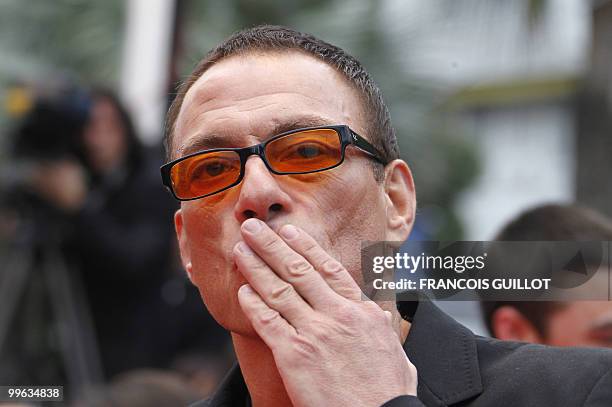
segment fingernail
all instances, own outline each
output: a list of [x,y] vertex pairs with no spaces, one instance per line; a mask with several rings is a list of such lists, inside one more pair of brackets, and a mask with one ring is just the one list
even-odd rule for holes
[[239,292],[241,292],[244,294],[252,294],[253,292],[253,291],[249,284],[244,284],[239,288]]
[[244,229],[251,233],[254,233],[258,232],[261,228],[261,223],[259,220],[251,218],[251,219],[246,220],[242,225]]
[[243,242],[239,242],[235,247],[241,254],[248,255],[252,255],[253,253],[252,249],[245,243]]
[[286,239],[292,239],[298,236],[298,231],[296,227],[292,225],[286,225],[281,228],[280,233],[281,236]]

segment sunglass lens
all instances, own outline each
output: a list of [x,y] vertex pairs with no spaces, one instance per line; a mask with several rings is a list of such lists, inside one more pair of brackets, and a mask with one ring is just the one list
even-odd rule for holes
[[313,129],[290,134],[272,141],[266,145],[266,156],[270,165],[275,171],[289,173],[306,173],[321,170],[332,167],[338,164],[341,160],[342,153],[341,148],[341,142],[339,134],[334,129]]
[[237,181],[240,175],[241,165],[240,157],[236,152],[230,151],[217,151],[193,156],[177,163],[171,169],[171,178],[173,190],[179,199],[190,199],[207,195],[217,192],[231,185]]

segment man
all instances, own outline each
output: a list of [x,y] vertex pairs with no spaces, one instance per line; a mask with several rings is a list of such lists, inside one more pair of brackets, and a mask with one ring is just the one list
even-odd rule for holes
[[[485,323],[491,334],[497,338],[504,340],[513,340],[545,344],[555,346],[575,346],[612,347],[612,301],[576,301],[567,303],[540,301],[510,302],[492,301],[481,303]],[[498,235],[496,240],[507,241],[612,241],[612,221],[592,210],[574,205],[544,205],[526,211],[507,224]]]
[[174,217],[182,261],[191,280],[198,286],[207,307],[218,322],[231,332],[238,363],[206,406],[335,406],[546,405],[599,405],[612,399],[612,355],[602,352],[545,350],[531,345],[503,344],[475,336],[426,301],[419,304],[411,323],[401,318],[393,302],[375,303],[361,296],[360,245],[363,240],[405,241],[414,223],[416,201],[411,171],[399,157],[396,139],[380,91],[358,61],[340,49],[311,36],[280,27],[260,26],[237,33],[209,53],[181,87],[168,117],[167,145],[170,162],[162,168],[163,181],[183,203]]

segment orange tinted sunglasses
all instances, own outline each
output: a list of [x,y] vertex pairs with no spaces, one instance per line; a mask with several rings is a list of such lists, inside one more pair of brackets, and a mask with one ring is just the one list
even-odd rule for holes
[[334,125],[332,126],[302,128],[279,134],[260,144],[243,148],[217,148],[197,152],[167,163],[160,168],[163,183],[178,200],[185,201],[206,197],[228,189],[240,183],[244,176],[246,161],[252,155],[258,155],[272,173],[280,175],[314,173],[337,167],[344,161],[346,146],[353,145],[374,159],[386,166],[387,162],[382,156],[369,142],[345,125]]

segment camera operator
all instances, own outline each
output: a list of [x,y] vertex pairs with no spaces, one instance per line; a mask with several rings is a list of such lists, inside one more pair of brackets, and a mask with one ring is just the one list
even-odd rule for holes
[[[47,223],[53,218],[51,229],[69,263],[74,265],[75,277],[74,291],[81,285],[85,301],[79,305],[90,310],[104,375],[108,378],[127,370],[140,367],[167,367],[183,352],[204,350],[209,346],[218,346],[226,341],[226,335],[212,327],[211,319],[202,313],[198,293],[176,269],[172,240],[173,236],[171,221],[175,205],[158,181],[159,157],[140,143],[128,114],[115,95],[107,90],[95,90],[82,99],[73,96],[52,102],[38,102],[44,109],[35,107],[20,126],[13,151],[19,168],[26,168],[21,190],[37,203],[30,212]],[[49,110],[42,120],[38,110]],[[56,151],[51,159],[47,157],[51,151]]]
[[[88,112],[88,102],[83,93],[69,89],[52,97],[47,95],[28,100],[27,108],[12,117],[18,120],[9,138],[8,155],[0,172],[0,213],[3,225],[2,237],[6,240],[6,249],[3,253],[0,289],[2,308],[0,315],[0,382],[19,384],[44,383],[66,383],[77,386],[95,380],[97,376],[95,346],[89,335],[90,329],[87,303],[77,275],[70,268],[61,248],[70,230],[71,214],[81,206],[87,194],[86,174],[77,157],[74,142],[82,130]],[[23,86],[18,89],[21,95],[32,93]]]

